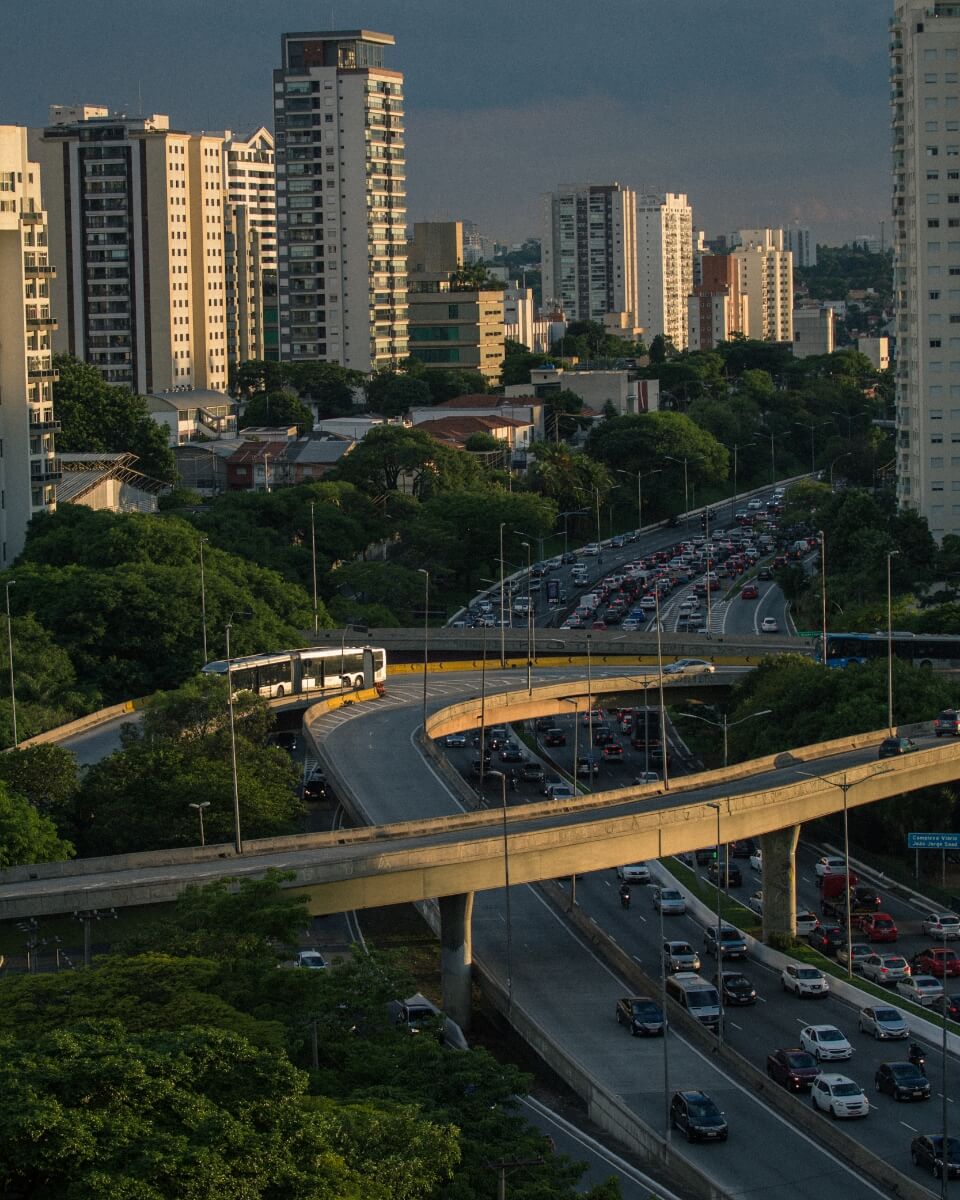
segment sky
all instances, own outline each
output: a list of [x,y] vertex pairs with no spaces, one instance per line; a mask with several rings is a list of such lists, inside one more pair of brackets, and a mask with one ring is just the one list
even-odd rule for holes
[[615,182],[659,192],[686,192],[694,209],[694,222],[711,236],[739,229],[798,222],[811,228],[816,241],[833,245],[860,235],[878,236],[890,210],[887,24],[892,5],[879,0],[468,0],[60,0],[12,7],[4,22],[6,49],[0,80],[0,124],[44,125],[50,103],[96,103],[116,111],[168,113],[174,128],[247,131],[271,122],[272,77],[283,32],[365,27],[396,36],[384,64],[406,74],[408,220],[475,220],[485,235],[512,242],[540,233],[540,195],[562,184]]

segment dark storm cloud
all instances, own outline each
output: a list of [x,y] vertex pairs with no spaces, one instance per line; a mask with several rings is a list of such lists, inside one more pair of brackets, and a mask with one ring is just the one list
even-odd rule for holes
[[86,101],[126,110],[165,111],[178,127],[246,130],[271,120],[271,69],[277,64],[281,31],[364,26],[396,34],[389,64],[407,73],[408,179],[410,218],[472,217],[491,233],[517,238],[537,229],[537,195],[561,182],[613,180],[690,194],[697,222],[712,232],[795,218],[810,224],[822,241],[875,232],[888,207],[887,6],[882,0],[563,0],[323,0],[141,0],[55,0],[47,5],[17,6],[12,32],[21,49],[7,54],[0,82],[0,123],[42,124],[49,103]]

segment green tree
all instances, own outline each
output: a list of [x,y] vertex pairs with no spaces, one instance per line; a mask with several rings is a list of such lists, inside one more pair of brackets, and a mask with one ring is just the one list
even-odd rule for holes
[[430,406],[433,402],[433,396],[427,383],[422,379],[412,377],[406,373],[390,371],[379,371],[369,377],[366,384],[366,395],[368,407],[375,412],[388,418],[400,416],[408,412],[411,408]]
[[468,485],[479,477],[479,469],[469,456],[439,444],[426,433],[417,429],[398,426],[379,426],[370,430],[358,447],[342,461],[336,472],[337,478],[354,484],[369,495],[380,496],[403,488],[420,499],[441,491],[454,490]]
[[[32,612],[21,610],[33,604],[30,592],[21,584],[19,589],[11,589],[11,607],[16,614],[12,620],[12,632],[17,710],[17,734],[20,741],[70,720],[99,706],[100,696],[97,688],[78,683],[75,669],[68,653],[58,645],[50,632],[40,624]],[[0,745],[13,745],[13,723],[8,688],[0,699]],[[0,642],[0,678],[10,679],[9,653],[5,637]]]
[[482,394],[489,391],[489,383],[486,377],[478,371],[450,369],[446,370],[424,370],[421,378],[428,384],[434,405],[464,395]]
[[572,450],[566,443],[539,442],[533,447],[534,463],[528,475],[529,487],[554,503],[559,511],[587,510],[582,526],[592,530],[597,501],[602,508],[614,483],[606,467],[588,454]]
[[300,434],[312,430],[314,422],[312,411],[292,392],[282,391],[257,393],[249,399],[239,420],[240,429],[251,427],[265,427],[275,428],[296,425]]
[[47,817],[42,815],[23,797],[8,789],[7,784],[0,784],[0,869],[23,864],[62,861],[73,857],[74,849],[70,842],[61,839],[53,822]]
[[58,448],[64,452],[130,452],[137,456],[137,469],[158,480],[171,483],[175,477],[174,458],[169,446],[166,427],[153,420],[142,397],[122,387],[108,385],[96,368],[68,355],[55,355],[53,365],[59,372],[59,379],[54,385],[54,405],[61,428],[57,438]]
[[61,746],[53,744],[39,744],[19,748],[0,755],[0,778],[9,791],[23,797],[43,816],[51,819],[58,828],[63,828],[72,817],[78,784],[78,771],[76,759],[70,751]]
[[285,365],[285,373],[289,384],[295,387],[300,397],[314,405],[319,419],[350,415],[355,409],[354,394],[363,384],[365,377],[361,372],[342,367],[338,364],[327,362],[298,362]]

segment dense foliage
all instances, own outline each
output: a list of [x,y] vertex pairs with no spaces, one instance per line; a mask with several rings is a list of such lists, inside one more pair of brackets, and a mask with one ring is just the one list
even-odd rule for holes
[[[483,1051],[450,1053],[429,1035],[413,1037],[390,1021],[386,1002],[415,989],[391,959],[379,954],[349,960],[326,972],[278,969],[278,962],[308,920],[304,899],[283,891],[279,875],[263,881],[221,882],[185,893],[168,916],[141,930],[124,954],[101,959],[94,970],[7,979],[0,1017],[0,1177],[7,1192],[45,1197],[80,1195],[166,1197],[337,1200],[487,1200],[496,1185],[489,1163],[503,1158],[537,1164],[511,1173],[510,1194],[520,1200],[616,1199],[619,1190],[610,1182],[583,1193],[575,1191],[582,1170],[551,1147],[518,1113],[514,1098],[529,1082],[513,1067],[501,1065]],[[315,1029],[317,1069],[310,1069],[310,1026]]]

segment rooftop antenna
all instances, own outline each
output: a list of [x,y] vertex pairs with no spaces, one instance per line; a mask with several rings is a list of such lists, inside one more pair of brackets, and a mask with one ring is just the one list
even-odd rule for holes
[[141,119],[143,116],[142,86],[142,82],[138,80],[138,114]]

